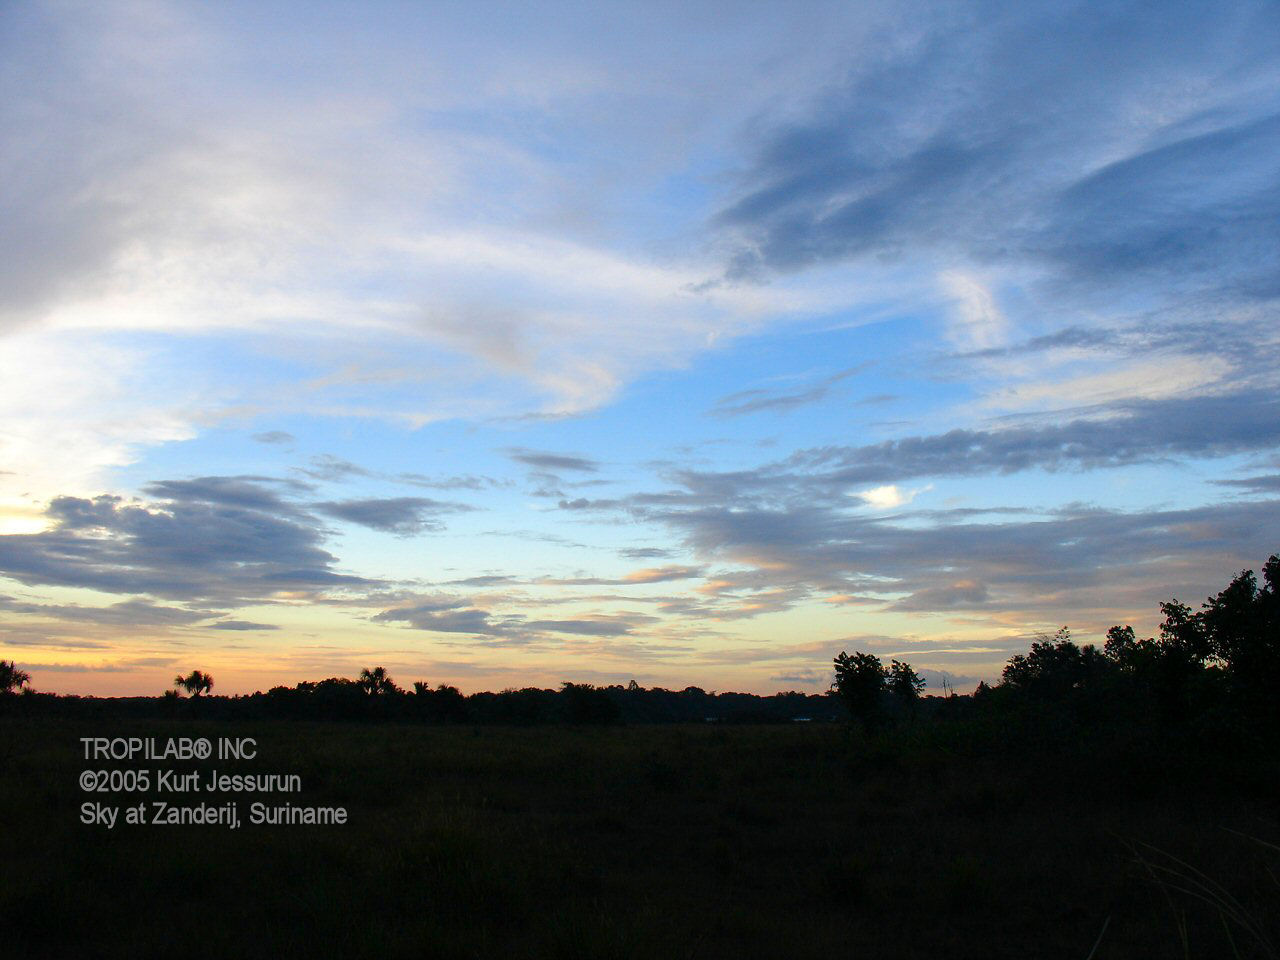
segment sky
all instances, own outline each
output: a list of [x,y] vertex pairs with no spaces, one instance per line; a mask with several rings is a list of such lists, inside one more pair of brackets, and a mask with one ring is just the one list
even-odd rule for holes
[[1079,642],[1097,642],[1113,623],[1153,633],[1162,599],[1198,603],[1280,549],[1280,23],[1272,2],[677,3],[105,2],[4,4],[0,18],[0,650],[47,692],[153,696],[196,667],[230,695],[385,666],[398,682],[452,683],[465,691],[578,682],[753,691],[826,690],[835,653],[858,650],[912,662],[936,693],[996,679],[1005,660],[1065,624]]

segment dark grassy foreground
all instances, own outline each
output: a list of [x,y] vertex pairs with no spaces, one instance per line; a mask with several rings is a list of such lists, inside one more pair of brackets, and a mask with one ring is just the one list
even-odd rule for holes
[[[0,911],[12,956],[513,957],[1087,957],[1106,923],[1095,957],[1231,957],[1230,930],[1240,956],[1268,956],[1256,938],[1202,903],[1151,883],[1128,844],[1148,844],[1196,867],[1225,886],[1276,943],[1280,853],[1258,842],[1280,840],[1280,765],[1256,752],[1183,745],[1167,734],[1112,729],[1103,740],[981,730],[961,725],[867,738],[841,725],[484,728],[359,724],[63,721],[0,719],[0,809],[5,835]],[[81,759],[79,736],[255,736],[260,758],[238,770],[301,774],[304,790],[293,803],[347,805],[348,826],[241,827],[81,826],[78,775],[92,764]],[[192,768],[174,761],[141,766]]]

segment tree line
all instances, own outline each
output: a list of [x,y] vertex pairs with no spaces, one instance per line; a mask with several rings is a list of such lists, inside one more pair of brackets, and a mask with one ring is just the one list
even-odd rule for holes
[[[1093,644],[1076,645],[1067,626],[1032,643],[1029,652],[1011,657],[995,687],[982,682],[970,699],[975,707],[1024,712],[1051,709],[1090,719],[1152,717],[1169,723],[1208,717],[1225,724],[1244,724],[1274,733],[1280,725],[1276,699],[1280,691],[1280,557],[1273,554],[1263,566],[1263,582],[1259,584],[1252,570],[1241,571],[1223,590],[1207,599],[1198,611],[1175,599],[1159,604],[1163,618],[1156,636],[1139,639],[1131,625],[1110,627],[1101,650]],[[868,728],[882,727],[897,717],[913,715],[922,685],[911,666],[894,660],[888,669],[872,654],[843,652],[835,658],[833,690],[857,722]]]
[[[418,681],[403,689],[382,666],[363,669],[357,678],[335,677],[233,697],[210,695],[215,679],[201,670],[175,677],[174,686],[161,697],[96,698],[33,693],[2,698],[0,710],[7,706],[32,713],[65,716],[158,717],[195,717],[219,719],[395,720],[409,722],[525,725],[559,723],[580,724],[716,722],[733,723],[833,722],[847,717],[842,705],[831,696],[788,691],[767,697],[746,693],[707,691],[693,685],[680,690],[641,686],[636,682],[604,686],[566,682],[558,689],[526,688],[464,694],[456,686]],[[16,683],[5,689],[15,690],[22,686]]]

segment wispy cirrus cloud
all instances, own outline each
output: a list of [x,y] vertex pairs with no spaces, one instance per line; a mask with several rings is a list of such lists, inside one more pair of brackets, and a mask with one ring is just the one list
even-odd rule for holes
[[[1246,298],[1273,296],[1280,232],[1275,229],[1277,108],[1272,57],[1278,31],[1264,4],[1182,5],[1158,35],[1148,29],[1148,11],[1140,4],[1119,4],[1103,16],[1038,1],[995,16],[980,4],[962,4],[924,16],[896,47],[851,65],[847,82],[814,98],[809,115],[792,113],[763,138],[737,198],[720,212],[719,222],[743,238],[731,270],[739,275],[796,270],[825,262],[928,252],[945,260],[1018,260],[1060,271],[1064,279],[1097,285],[1160,278]],[[986,296],[962,291],[974,311],[990,314]],[[1180,91],[1176,99],[1151,94],[1163,84]]]
[[758,388],[738,392],[722,398],[710,412],[713,417],[735,417],[765,411],[785,412],[826,399],[835,385],[855,375],[866,366],[862,365],[824,377],[812,386],[796,392],[784,392]]
[[1182,4],[1155,37],[1144,4],[1120,3],[1100,12],[1035,1],[998,14],[979,3],[915,8],[914,27],[895,30],[897,43],[850,63],[846,77],[755,127],[754,156],[713,221],[729,249],[725,274],[740,284],[840,270],[872,282],[893,266],[916,307],[944,320],[935,326],[970,363],[952,368],[976,387],[985,409],[1054,411],[1082,404],[1276,389],[1274,336],[1280,267],[1280,97],[1274,57],[1280,33],[1263,3]]

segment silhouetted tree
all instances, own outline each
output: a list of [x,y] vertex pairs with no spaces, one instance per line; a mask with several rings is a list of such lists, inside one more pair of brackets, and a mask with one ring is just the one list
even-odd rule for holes
[[434,713],[438,718],[450,721],[461,721],[467,718],[467,699],[457,687],[443,683],[438,685],[433,695],[434,699]]
[[1158,638],[1135,640],[1131,648],[1128,644],[1115,648],[1128,656],[1123,664],[1137,688],[1150,694],[1160,715],[1167,720],[1181,720],[1192,714],[1196,687],[1203,687],[1207,665],[1213,658],[1213,647],[1203,616],[1174,598],[1159,605],[1164,618],[1160,625]]
[[1251,712],[1263,707],[1280,683],[1280,557],[1272,555],[1263,568],[1264,584],[1259,587],[1251,570],[1242,571],[1224,590],[1207,600],[1196,617],[1204,645],[1224,670],[1232,690],[1243,698],[1245,707]]
[[198,670],[194,670],[187,676],[178,675],[174,680],[174,685],[179,688],[184,689],[193,697],[198,697],[212,689],[214,682],[211,676]]
[[909,664],[893,659],[887,674],[886,685],[888,690],[896,696],[906,701],[916,701],[925,686],[925,681],[919,677]]
[[0,693],[9,693],[22,688],[30,682],[30,677],[27,672],[17,669],[15,661],[6,661],[0,660]]
[[1112,667],[1106,656],[1090,644],[1080,648],[1071,640],[1069,628],[1063,626],[1052,637],[1042,636],[1033,643],[1028,654],[1012,656],[1002,671],[1001,686],[1013,689],[1038,700],[1061,701],[1076,692],[1096,686]]
[[1130,695],[1148,696],[1166,719],[1184,719],[1199,710],[1222,705],[1224,696],[1233,695],[1247,716],[1277,722],[1271,702],[1280,679],[1280,557],[1272,555],[1263,568],[1264,584],[1260,588],[1251,570],[1242,571],[1220,593],[1207,599],[1198,613],[1176,599],[1159,604],[1163,617],[1158,638],[1138,639],[1130,626],[1114,626],[1107,632],[1106,658],[1117,667]]
[[[369,698],[359,682],[345,677],[335,677],[326,679],[313,684],[306,684],[308,696],[315,715],[326,718],[330,717],[343,718],[368,717],[369,711]],[[299,683],[299,690],[303,690],[303,685]]]
[[868,728],[878,725],[883,718],[881,699],[887,676],[886,670],[878,657],[857,651],[852,657],[843,651],[833,660],[835,673],[832,689],[846,705],[852,717]]
[[1159,605],[1164,618],[1159,628],[1161,645],[1185,663],[1199,666],[1214,655],[1213,646],[1203,616],[1192,612],[1191,608],[1174,599]]
[[602,724],[614,722],[619,718],[619,708],[606,691],[589,684],[576,684],[564,681],[560,695],[565,709],[565,716],[571,723],[582,724]]
[[1223,591],[1207,600],[1199,616],[1206,643],[1213,655],[1230,670],[1246,671],[1262,668],[1274,657],[1280,618],[1280,605],[1277,598],[1280,585],[1280,557],[1272,556],[1264,568],[1264,587],[1259,589],[1252,570],[1243,571]]
[[1104,647],[1104,654],[1123,670],[1130,671],[1139,669],[1150,652],[1151,640],[1138,641],[1132,626],[1127,625],[1122,627],[1117,625],[1110,628],[1107,632]]
[[1188,685],[1197,675],[1204,673],[1204,664],[1191,652],[1197,644],[1192,639],[1193,630],[1186,625],[1186,608],[1176,603],[1164,605],[1173,614],[1162,630],[1161,638],[1138,638],[1131,626],[1114,626],[1108,630],[1103,653],[1117,675],[1116,695],[1122,700],[1116,705],[1139,710],[1155,707],[1167,720],[1184,715],[1188,708]]
[[397,689],[384,667],[379,666],[372,669],[362,669],[358,682],[367,695],[374,696],[395,693]]

